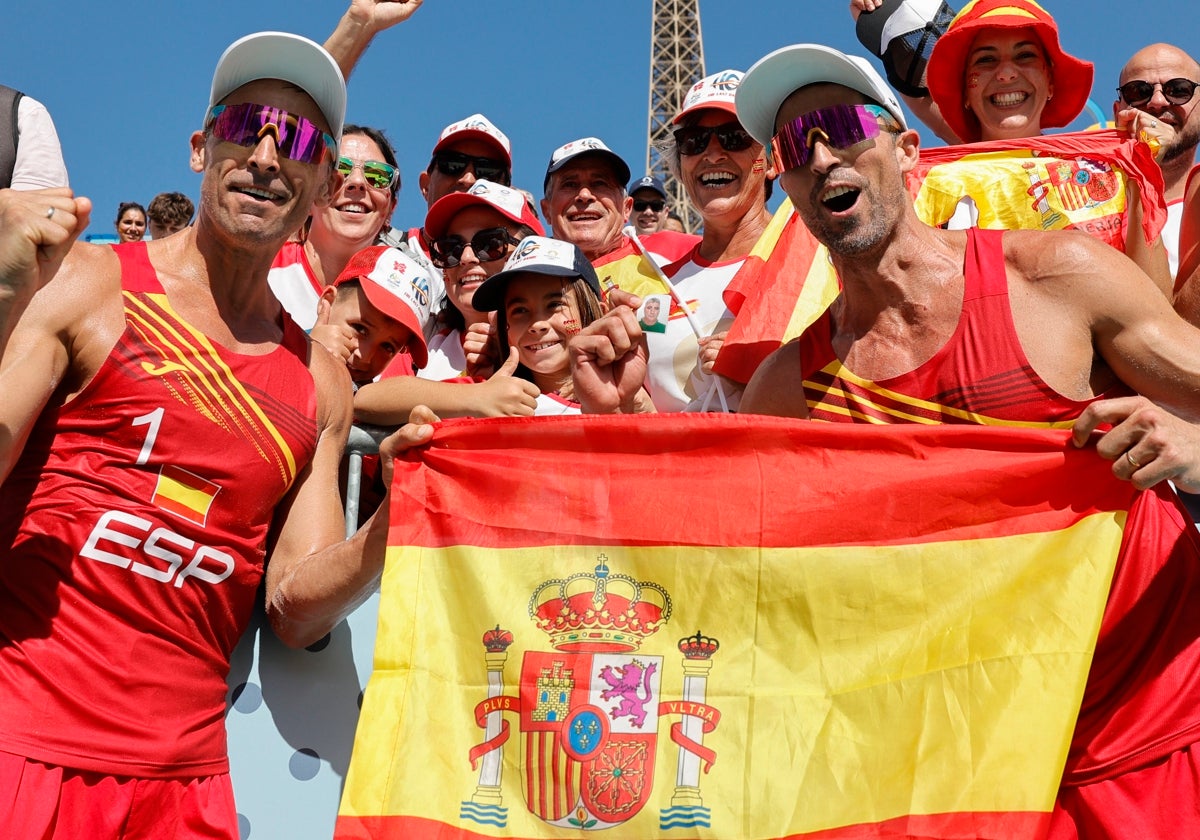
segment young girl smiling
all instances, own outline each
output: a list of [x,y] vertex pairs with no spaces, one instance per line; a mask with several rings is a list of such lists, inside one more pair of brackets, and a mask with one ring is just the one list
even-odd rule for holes
[[570,338],[602,315],[598,278],[592,266],[573,244],[545,237],[532,236],[524,239],[507,261],[503,270],[484,281],[474,294],[472,305],[479,312],[497,311],[495,337],[503,343],[499,357],[506,358],[516,349],[519,362],[514,375],[534,383],[541,392],[535,415],[580,414],[580,407],[573,399],[567,343]]

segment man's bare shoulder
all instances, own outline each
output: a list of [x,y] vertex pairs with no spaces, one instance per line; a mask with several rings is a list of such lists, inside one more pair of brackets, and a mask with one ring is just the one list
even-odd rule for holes
[[322,346],[309,339],[307,367],[314,380],[318,402],[318,422],[321,433],[331,432],[346,437],[353,419],[353,390],[348,370],[345,364]]
[[114,314],[119,322],[121,281],[121,267],[118,257],[111,247],[76,242],[55,275],[35,296],[21,319],[41,323],[45,327],[74,337],[90,331],[100,331],[106,339],[115,328],[119,333],[120,325],[113,322]]
[[1079,231],[1061,230],[1051,231],[1014,230],[1005,232],[1003,241],[1005,258],[1011,277],[1015,268],[1019,277],[1031,282],[1046,282],[1061,281],[1080,282],[1097,275],[1101,268],[1121,264],[1134,267],[1133,263],[1117,250],[1088,234]]
[[760,364],[747,386],[740,403],[739,413],[801,418],[808,418],[807,402],[802,385],[802,371],[798,339],[794,339],[773,352]]

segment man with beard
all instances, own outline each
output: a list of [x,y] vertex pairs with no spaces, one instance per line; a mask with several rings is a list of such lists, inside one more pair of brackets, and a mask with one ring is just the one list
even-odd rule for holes
[[[202,176],[197,224],[163,240],[109,246],[72,245],[87,225],[91,204],[65,188],[26,192],[0,191],[0,530],[0,692],[11,701],[0,704],[0,824],[5,838],[235,838],[239,833],[229,774],[224,713],[231,651],[249,623],[253,601],[264,596],[271,627],[291,647],[310,646],[370,594],[382,569],[387,507],[347,541],[336,480],[353,409],[344,366],[311,344],[271,294],[266,278],[274,253],[316,204],[327,203],[339,184],[334,155],[343,127],[346,93],[338,65],[319,45],[298,36],[268,32],[243,37],[228,49],[217,66],[202,127],[190,136],[191,166]],[[420,0],[390,4],[393,14],[409,16]],[[390,471],[390,442],[383,443],[384,471]]]
[[1121,71],[1113,111],[1118,126],[1134,131],[1140,131],[1160,145],[1155,156],[1162,170],[1165,184],[1164,197],[1168,204],[1168,222],[1161,234],[1168,253],[1172,276],[1177,276],[1179,252],[1179,232],[1186,180],[1200,142],[1200,110],[1196,106],[1200,99],[1195,93],[1200,83],[1200,64],[1181,49],[1165,43],[1157,43],[1137,51]]
[[772,144],[779,181],[812,233],[827,247],[843,288],[828,312],[798,339],[769,356],[746,388],[741,411],[842,422],[1073,425],[1075,445],[1083,446],[1100,426],[1112,425],[1095,445],[1118,477],[1150,490],[1137,499],[1149,530],[1134,532],[1114,579],[1048,836],[1105,838],[1195,835],[1200,828],[1200,804],[1194,783],[1200,725],[1200,624],[1196,534],[1165,479],[1194,491],[1200,478],[1200,429],[1188,421],[1200,416],[1200,332],[1177,316],[1148,279],[1125,256],[1084,234],[1064,231],[945,231],[921,223],[905,193],[904,176],[918,161],[918,135],[908,130],[887,86],[866,62],[817,45],[797,45],[769,54],[748,71],[737,96],[739,119],[756,140]]

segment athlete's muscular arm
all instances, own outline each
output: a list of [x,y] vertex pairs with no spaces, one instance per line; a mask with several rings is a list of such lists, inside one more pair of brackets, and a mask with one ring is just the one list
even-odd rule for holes
[[[41,412],[56,390],[64,400],[75,393],[93,376],[122,329],[119,268],[113,249],[79,244],[66,256],[58,255],[53,265],[43,265],[38,288],[26,302],[9,311],[8,316],[15,322],[0,360],[0,482],[8,477]],[[0,256],[11,259],[14,247],[6,225],[7,217],[0,213]],[[44,203],[40,215],[45,219]]]
[[9,337],[17,321],[36,291],[45,286],[54,275],[76,239],[88,224],[91,206],[90,201],[84,198],[76,199],[69,187],[32,191],[0,190],[0,355],[4,352]]
[[809,416],[807,404],[802,384],[802,374],[800,362],[800,353],[794,341],[783,346],[767,357],[755,372],[745,390],[739,408],[739,413],[801,418],[805,420]]
[[[1091,384],[1093,393],[1102,390],[1113,375],[1144,398],[1102,401],[1086,411],[1075,427],[1075,443],[1082,445],[1099,424],[1113,424],[1098,452],[1114,461],[1114,473],[1145,487],[1169,477],[1190,488],[1200,485],[1200,330],[1181,319],[1149,278],[1123,254],[1082,234],[1058,232],[1046,236],[1027,232],[1006,243],[1006,253],[1017,274],[1009,272],[1019,336],[1031,364],[1048,382],[1075,399],[1085,395],[1070,393],[1072,368],[1079,389]],[[1023,239],[1042,247],[1022,248]]]
[[[375,514],[349,540],[344,539],[344,521],[338,485],[338,472],[351,422],[351,394],[346,385],[344,369],[329,354],[314,352],[311,366],[319,392],[321,432],[314,458],[298,479],[276,515],[276,539],[266,570],[266,609],[273,628],[284,643],[296,647],[307,646],[322,637],[372,593],[382,572],[388,529],[388,505],[386,497]],[[390,477],[390,452],[427,440],[432,428],[408,425],[381,444],[386,478]]]

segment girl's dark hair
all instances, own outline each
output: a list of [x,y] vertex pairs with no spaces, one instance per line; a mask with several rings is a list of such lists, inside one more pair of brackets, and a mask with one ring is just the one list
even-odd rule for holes
[[135,209],[141,212],[144,220],[147,220],[147,214],[145,208],[137,202],[130,201],[120,203],[119,205],[114,223],[118,224],[128,210]]
[[342,133],[343,138],[349,135],[360,135],[369,138],[380,148],[385,162],[395,168],[397,172],[397,177],[390,189],[393,198],[397,197],[401,187],[400,170],[393,146],[382,130],[372,127],[353,124],[345,124]]

